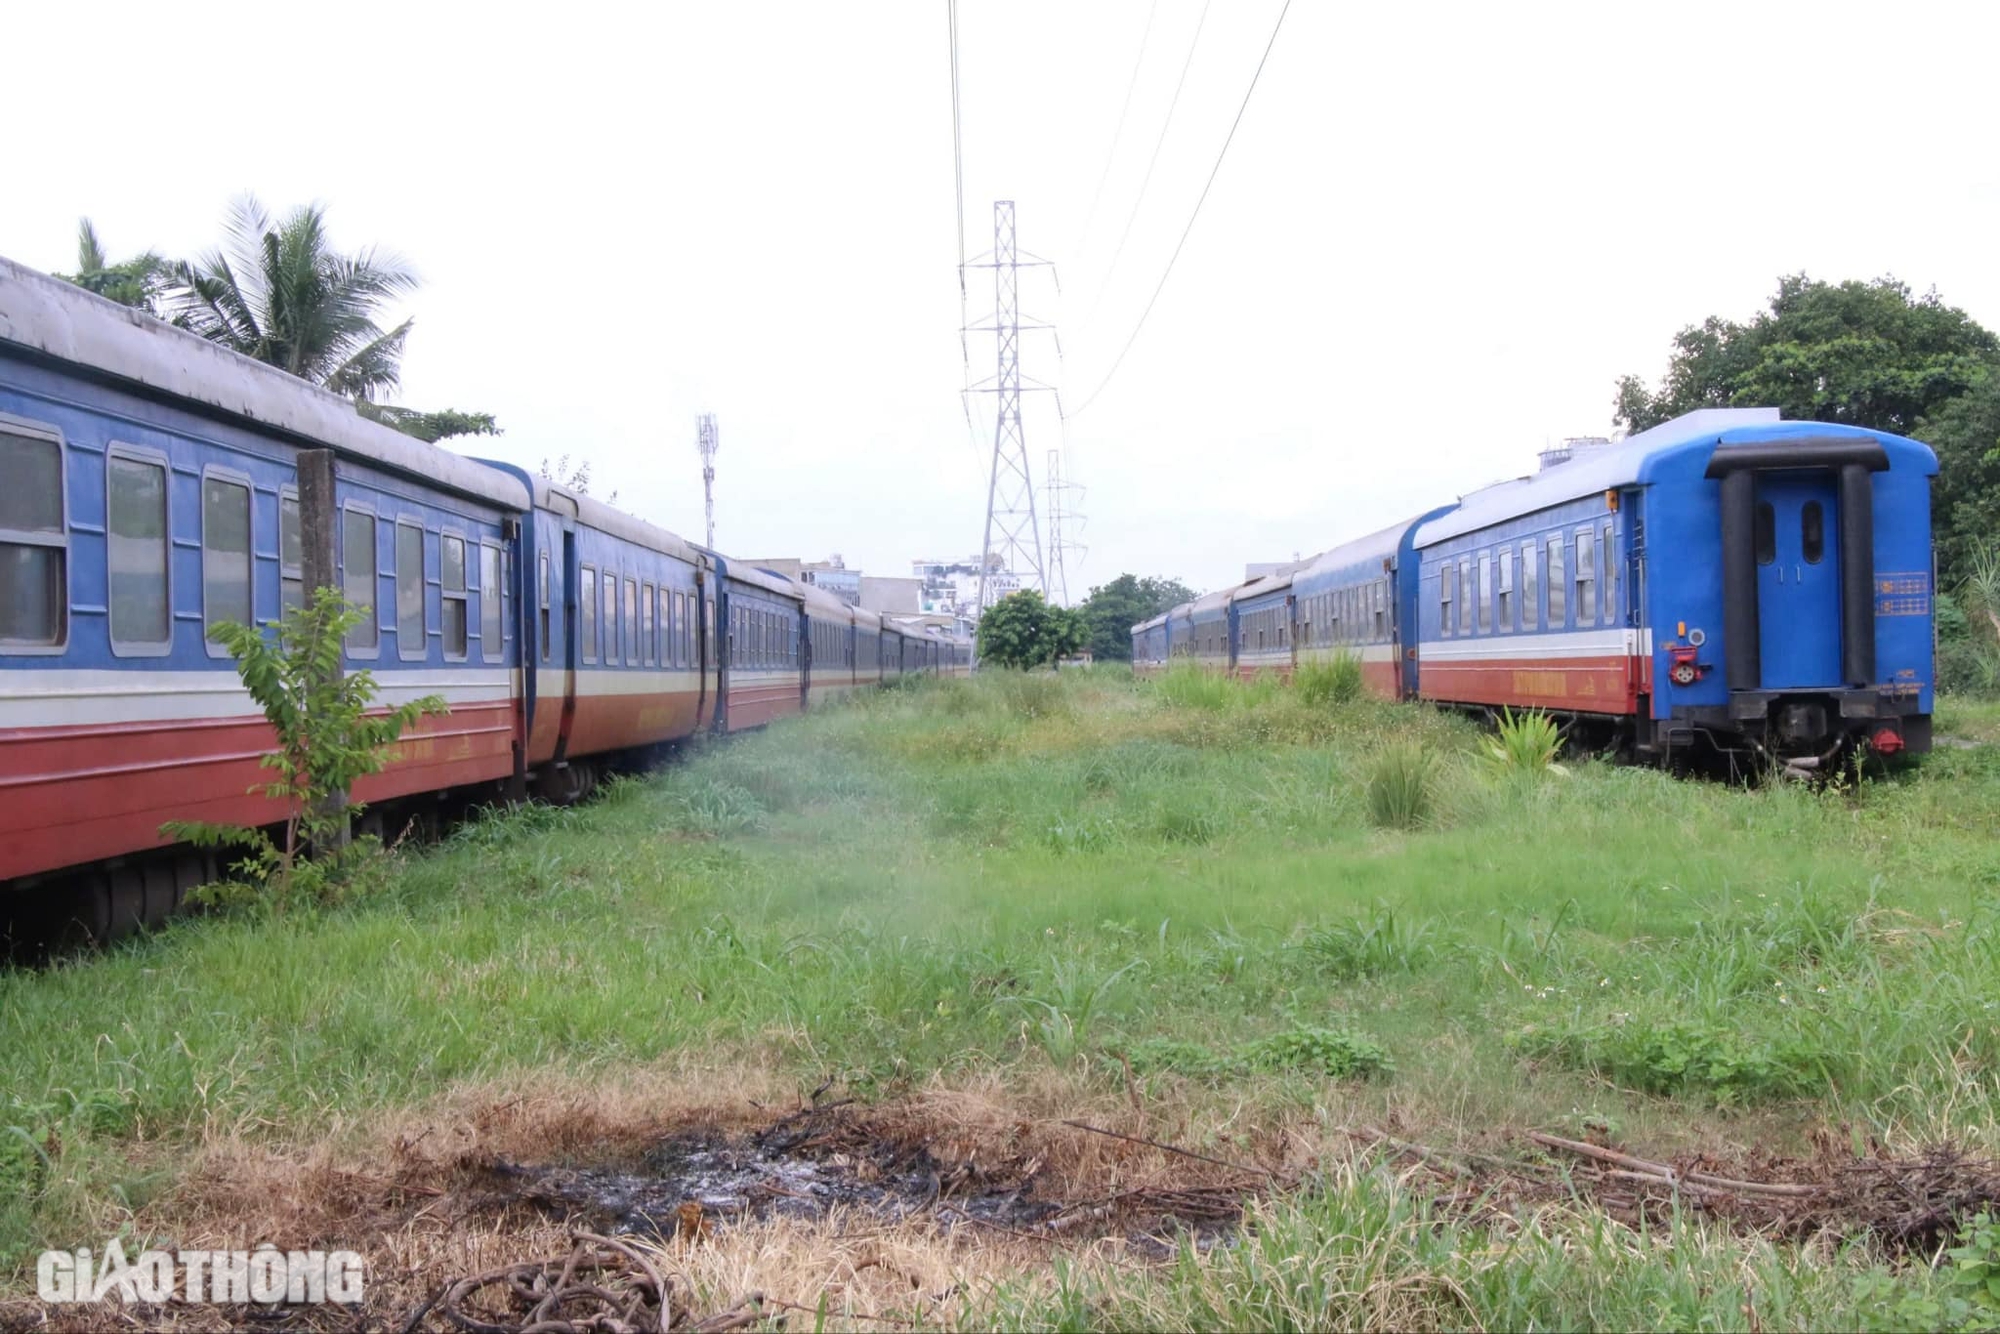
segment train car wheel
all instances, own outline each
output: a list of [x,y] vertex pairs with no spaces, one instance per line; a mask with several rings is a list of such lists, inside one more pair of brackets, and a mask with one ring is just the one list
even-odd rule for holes
[[111,869],[103,878],[104,889],[103,896],[104,910],[100,919],[102,929],[95,936],[101,943],[109,943],[126,938],[135,932],[144,919],[146,887],[141,868],[127,865]]
[[141,921],[148,929],[162,926],[178,905],[180,896],[173,860],[157,859],[141,867],[142,885]]

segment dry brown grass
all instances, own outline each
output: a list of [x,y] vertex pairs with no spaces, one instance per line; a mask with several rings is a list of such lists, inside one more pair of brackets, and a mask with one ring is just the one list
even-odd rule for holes
[[[799,1110],[799,1091],[748,1065],[722,1072],[682,1067],[619,1072],[614,1078],[552,1076],[530,1085],[489,1083],[453,1089],[426,1106],[303,1143],[264,1133],[214,1132],[194,1152],[177,1185],[134,1213],[105,1207],[99,1235],[123,1234],[168,1248],[354,1249],[369,1266],[365,1320],[395,1329],[453,1279],[509,1264],[565,1255],[575,1219],[554,1216],[494,1176],[495,1163],[631,1164],[664,1136],[696,1129],[742,1135]],[[1266,1128],[1217,1143],[1225,1117],[1156,1106],[1141,1114],[1124,1098],[1054,1071],[1007,1083],[986,1075],[936,1083],[896,1102],[829,1113],[822,1150],[834,1154],[868,1144],[926,1154],[946,1181],[1029,1181],[1037,1199],[1076,1206],[1079,1226],[1052,1237],[921,1214],[897,1220],[845,1209],[817,1219],[718,1219],[700,1238],[662,1243],[663,1265],[717,1312],[755,1291],[780,1304],[825,1311],[830,1328],[890,1328],[908,1321],[951,1325],[1001,1281],[1030,1294],[1050,1283],[1048,1260],[1058,1246],[1073,1264],[1092,1268],[1142,1263],[1125,1236],[1133,1214],[1116,1206],[1155,1189],[1248,1191],[1269,1179],[1064,1125],[1067,1118],[1175,1144],[1208,1145],[1215,1155],[1293,1176],[1318,1153],[1319,1136],[1299,1128]],[[0,1327],[63,1329],[157,1326],[193,1331],[237,1328],[242,1313],[206,1305],[132,1311],[114,1304],[63,1309],[0,1304]],[[292,1315],[287,1327],[351,1328],[356,1313],[329,1310]]]

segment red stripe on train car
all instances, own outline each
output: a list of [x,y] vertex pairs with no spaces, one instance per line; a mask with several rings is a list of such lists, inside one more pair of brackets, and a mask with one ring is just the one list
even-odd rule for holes
[[1420,661],[1419,696],[1430,700],[1564,711],[1617,714],[1636,712],[1641,658],[1620,654],[1602,656],[1520,659],[1482,659],[1440,662]]
[[[262,793],[274,775],[259,762],[276,742],[262,718],[237,718],[13,730],[0,736],[0,881],[162,846],[161,824],[170,821],[201,821],[250,825],[282,820],[284,810]],[[356,785],[355,799],[365,801],[506,778],[512,773],[515,714],[512,700],[459,703],[448,716],[422,720],[391,754],[388,768]]]

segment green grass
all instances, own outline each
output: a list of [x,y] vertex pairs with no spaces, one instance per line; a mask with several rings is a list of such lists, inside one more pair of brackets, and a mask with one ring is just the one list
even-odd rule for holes
[[[715,747],[579,810],[533,809],[465,826],[438,848],[405,856],[381,893],[334,909],[197,921],[47,971],[0,974],[0,1263],[15,1272],[42,1245],[76,1245],[108,1199],[136,1205],[172,1183],[160,1150],[222,1127],[304,1141],[428,1099],[459,1080],[603,1071],[691,1052],[885,1096],[938,1075],[1022,1078],[1056,1065],[1116,1089],[1128,1060],[1141,1093],[1343,1125],[1394,1115],[1449,1139],[1601,1116],[1661,1152],[1730,1139],[1793,1149],[1827,1125],[1905,1145],[1947,1135],[1992,1151],[2000,1091],[2000,751],[1956,748],[1855,790],[1738,789],[1583,761],[1563,780],[1520,782],[1483,761],[1480,731],[1437,712],[1175,672],[1148,683],[1100,670],[911,684]],[[1487,1324],[1746,1323],[1723,1289],[1749,1281],[1767,1327],[1854,1323],[1912,1290],[1867,1297],[1868,1262],[1721,1240],[1698,1228],[1656,1243],[1612,1239],[1601,1219],[1545,1241],[1429,1227],[1422,1202],[1366,1176],[1272,1208],[1251,1242],[1115,1292],[1075,1290],[1075,1307],[995,1306],[994,1318],[1028,1325],[1366,1323],[1369,1285],[1402,1272],[1449,1274]],[[1432,1323],[1461,1323],[1451,1286],[1429,1278],[1388,1293]],[[1386,764],[1420,768],[1420,799],[1376,796]],[[1394,1246],[1354,1239],[1352,1210],[1393,1219]]]

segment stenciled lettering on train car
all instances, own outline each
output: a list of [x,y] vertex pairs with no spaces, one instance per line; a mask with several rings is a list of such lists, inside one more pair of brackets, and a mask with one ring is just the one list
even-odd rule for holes
[[1878,573],[1874,579],[1875,613],[1878,617],[1928,616],[1932,613],[1930,575],[1927,571]]
[[1567,677],[1562,671],[1536,670],[1516,670],[1513,674],[1513,688],[1519,694],[1537,696],[1567,696]]

